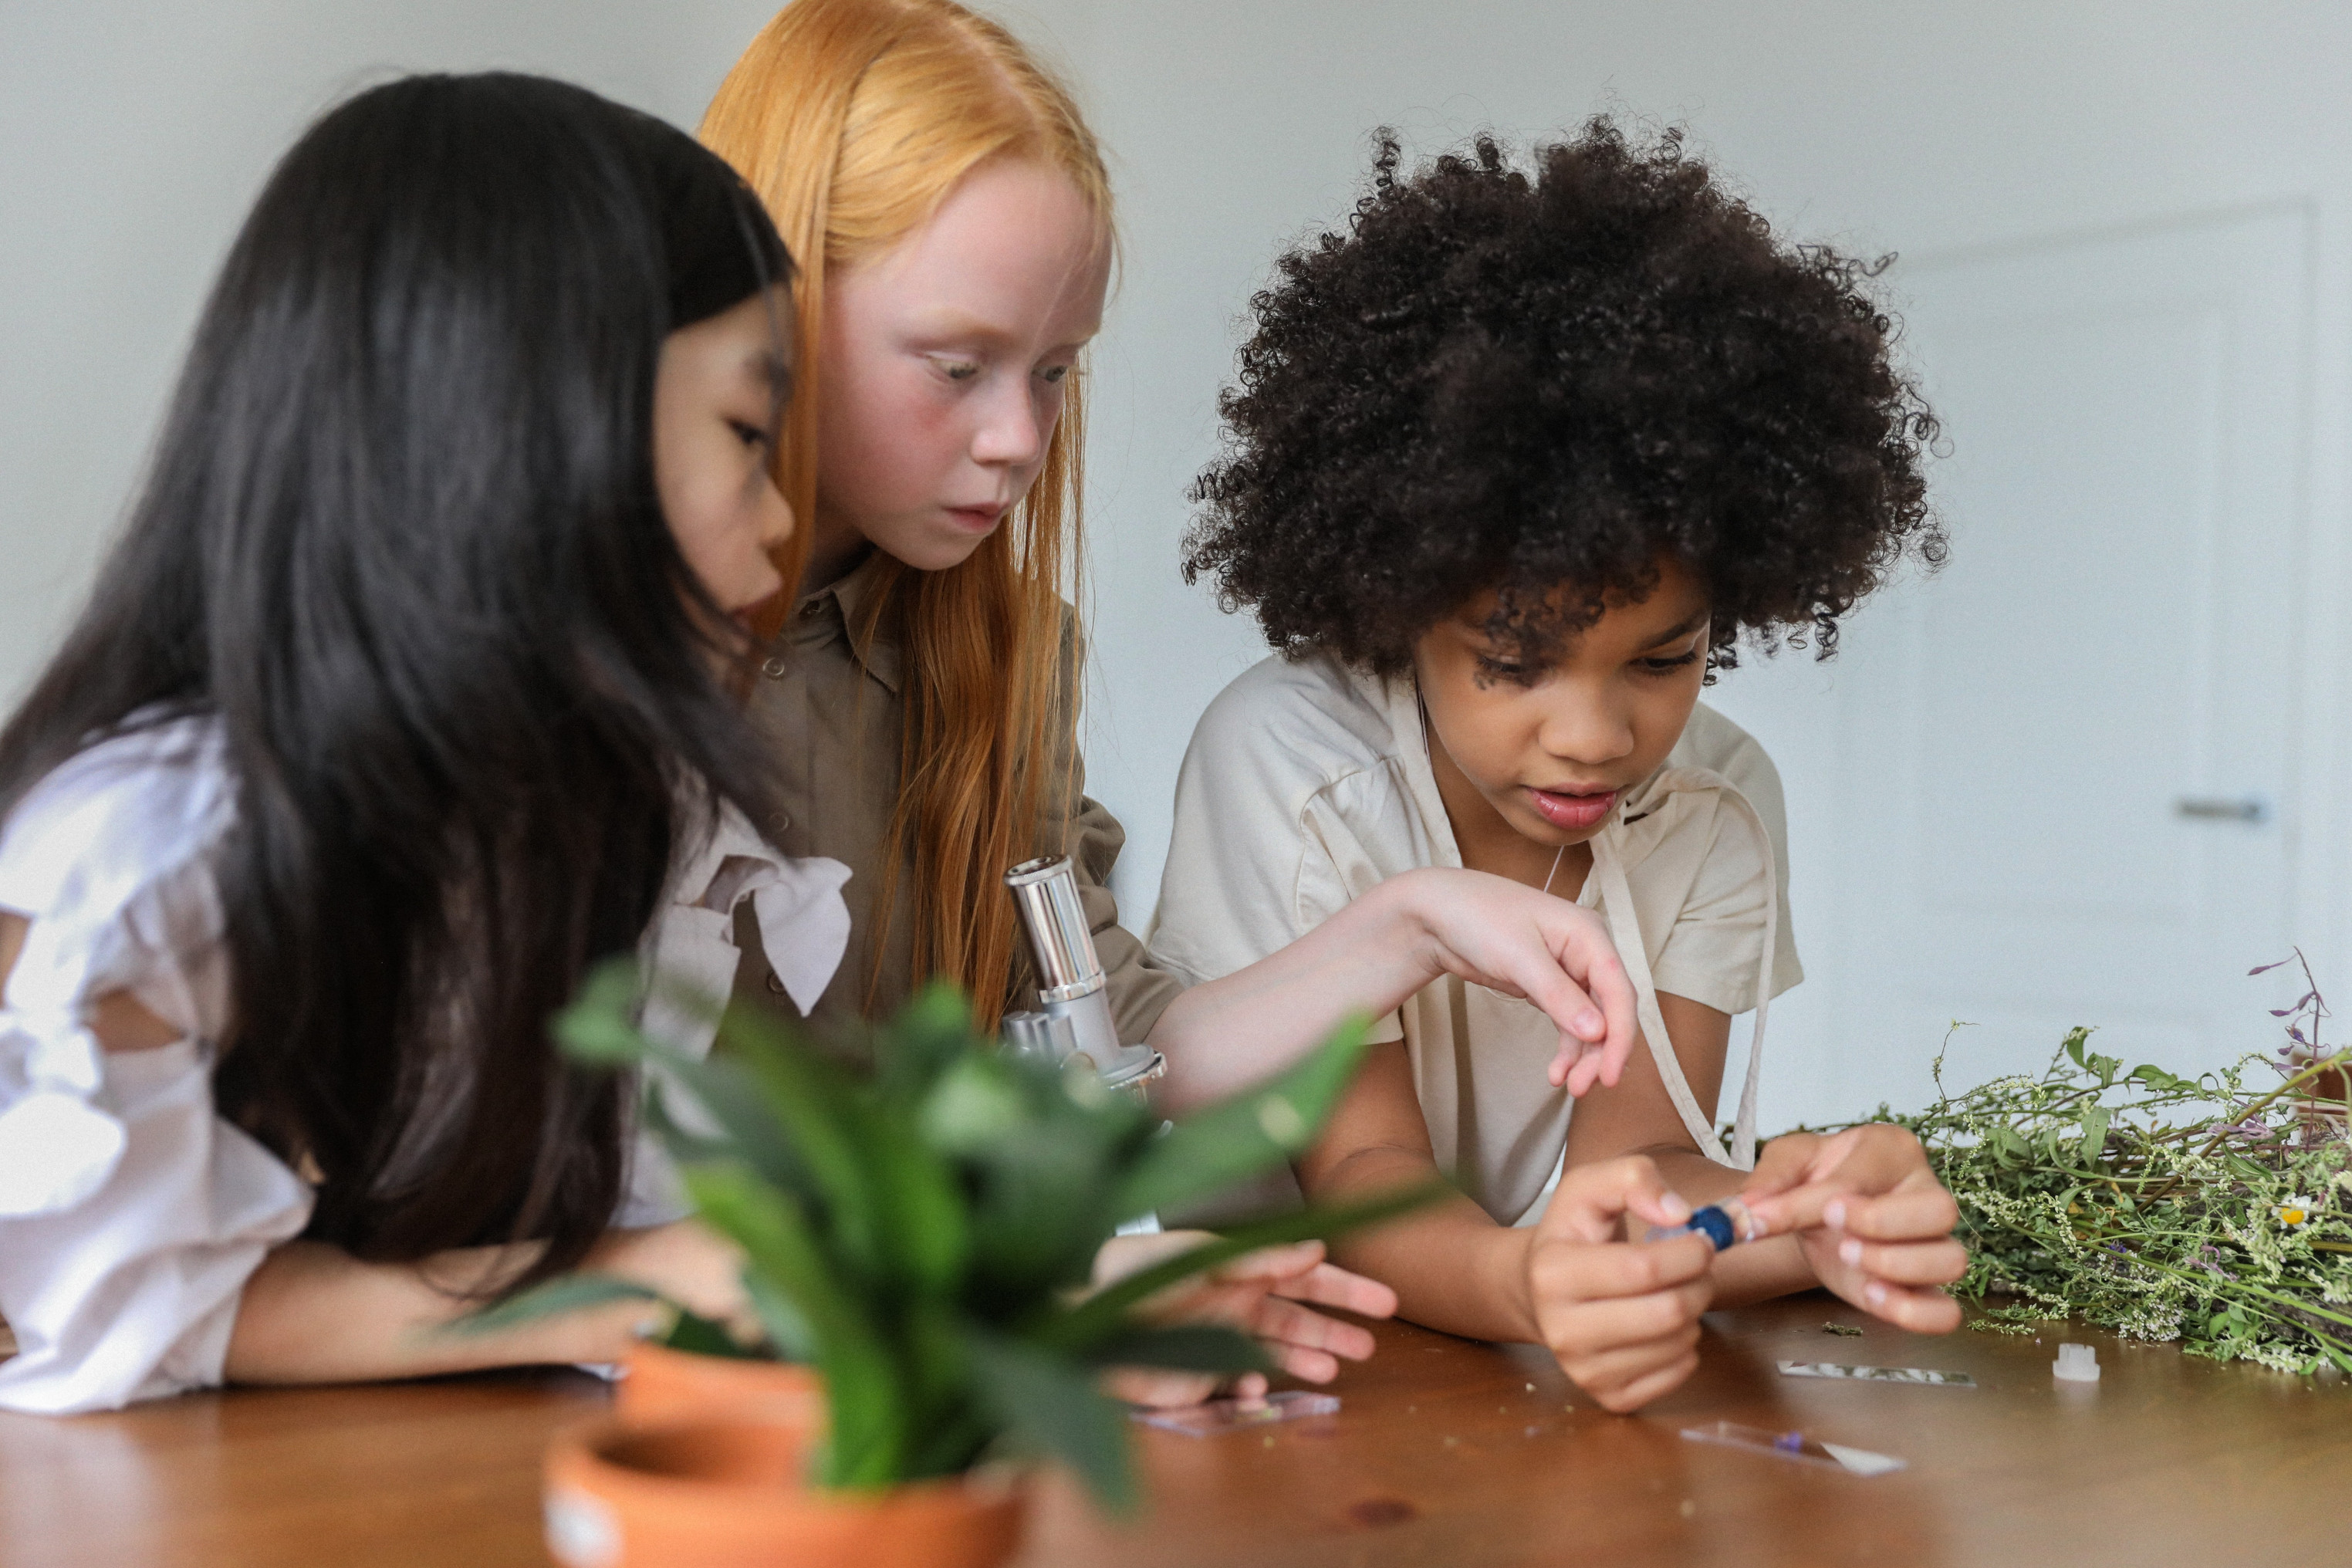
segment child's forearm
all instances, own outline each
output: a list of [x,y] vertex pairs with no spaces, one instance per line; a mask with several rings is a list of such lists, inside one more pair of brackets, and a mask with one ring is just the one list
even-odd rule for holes
[[[626,1300],[559,1314],[493,1333],[453,1333],[448,1325],[483,1305],[484,1296],[526,1270],[541,1252],[536,1243],[444,1252],[416,1264],[369,1264],[325,1243],[297,1241],[275,1247],[245,1286],[224,1372],[229,1383],[290,1384],[391,1380],[519,1365],[605,1363],[620,1359],[659,1310],[653,1302]],[[730,1245],[689,1220],[646,1229],[608,1232],[580,1269],[634,1280],[709,1317],[724,1320],[739,1315],[739,1255]]]
[[529,1265],[536,1247],[487,1247],[441,1255],[424,1265],[365,1263],[326,1243],[297,1241],[275,1248],[246,1285],[224,1372],[230,1383],[282,1384],[401,1379],[511,1365],[617,1360],[653,1310],[646,1301],[626,1301],[551,1318],[495,1334],[447,1333],[448,1325],[482,1304],[478,1297],[452,1292],[480,1288],[481,1281],[510,1279]]
[[[1398,1316],[1448,1333],[1499,1342],[1529,1342],[1540,1339],[1528,1287],[1527,1257],[1530,1233],[1499,1226],[1473,1201],[1458,1193],[1450,1194],[1414,1214],[1332,1244],[1331,1256],[1341,1267],[1386,1284],[1398,1293]],[[1362,1149],[1323,1174],[1308,1194],[1316,1202],[1334,1202],[1427,1183],[1438,1175],[1434,1164],[1414,1151]]]
[[1293,942],[1243,970],[1188,989],[1162,1013],[1149,1039],[1170,1064],[1153,1096],[1156,1107],[1172,1116],[1217,1100],[1291,1066],[1353,1014],[1384,1014],[1436,979],[1443,969],[1430,951],[1425,930],[1412,909],[1412,884],[1402,877],[1378,886]]

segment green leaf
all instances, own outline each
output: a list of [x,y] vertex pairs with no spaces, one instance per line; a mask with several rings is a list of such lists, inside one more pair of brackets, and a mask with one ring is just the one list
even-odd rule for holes
[[572,1004],[556,1016],[551,1030],[565,1054],[584,1064],[615,1068],[635,1066],[656,1048],[638,1029],[635,1019],[643,996],[642,979],[636,959],[625,956],[606,960],[589,973]]
[[867,1150],[883,1237],[894,1259],[896,1275],[922,1291],[937,1296],[948,1292],[961,1274],[969,1242],[965,1198],[945,1163],[902,1121],[885,1114],[873,1119],[867,1129]]
[[1097,1391],[1087,1373],[1058,1354],[966,1324],[963,1337],[978,1384],[998,1421],[1024,1447],[1058,1458],[1078,1474],[1100,1506],[1114,1515],[1132,1511],[1137,1497],[1128,1443],[1128,1415],[1120,1406]]
[[570,1274],[553,1278],[462,1317],[433,1331],[440,1334],[476,1335],[496,1332],[551,1317],[625,1300],[660,1302],[672,1305],[657,1290],[635,1282],[596,1274]]
[[723,1359],[772,1360],[761,1350],[740,1344],[723,1324],[679,1308],[669,1329],[658,1338],[657,1343],[684,1352]]
[[814,1335],[801,1310],[757,1268],[747,1265],[741,1275],[748,1298],[766,1331],[777,1359],[806,1363],[816,1360],[817,1348]]
[[2086,1165],[2095,1165],[2104,1153],[2106,1134],[2113,1115],[2107,1107],[2094,1105],[2085,1109],[2081,1119],[2082,1135],[2080,1145],[2081,1161]]
[[878,1054],[879,1081],[887,1098],[909,1103],[924,1096],[942,1073],[987,1047],[974,1031],[971,1012],[960,990],[945,981],[933,980],[907,1003],[883,1031]]
[[1360,1016],[1349,1021],[1315,1052],[1269,1082],[1234,1096],[1178,1123],[1146,1149],[1117,1189],[1115,1211],[1125,1215],[1152,1213],[1228,1190],[1240,1182],[1276,1165],[1309,1146],[1348,1085],[1365,1051],[1370,1020]]
[[1030,1123],[1016,1141],[974,1163],[977,1190],[972,1215],[972,1272],[977,1287],[991,1294],[1025,1300],[1085,1280],[1097,1248],[1117,1225],[1118,1213],[1109,1208],[1105,1153],[1097,1131],[1067,1122]]
[[1030,1116],[1028,1104],[1016,1079],[1004,1064],[975,1057],[956,1064],[933,1086],[919,1112],[919,1123],[927,1139],[939,1150],[956,1154],[982,1153],[1015,1134]]
[[728,1008],[719,1024],[719,1037],[732,1058],[758,1086],[767,1110],[803,1164],[846,1260],[871,1279],[884,1272],[886,1245],[872,1176],[859,1144],[871,1121],[856,1086],[838,1066],[825,1059],[765,1009],[738,1005]]
[[1274,1363],[1256,1341],[1231,1328],[1207,1324],[1177,1324],[1161,1327],[1142,1327],[1103,1340],[1089,1349],[1085,1359],[1094,1366],[1134,1366],[1223,1374],[1275,1371]]
[[751,1265],[805,1324],[810,1360],[825,1378],[833,1422],[819,1470],[822,1484],[847,1488],[877,1488],[897,1481],[907,1434],[904,1390],[888,1346],[877,1331],[873,1305],[847,1295],[798,1203],[741,1165],[720,1164],[692,1167],[682,1173],[701,1217],[744,1248]]
[[[648,1063],[645,1072],[645,1121],[680,1167],[721,1159],[740,1159],[772,1183],[808,1202],[823,1197],[812,1173],[771,1110],[759,1085],[739,1063],[725,1059],[700,1061],[663,1058]],[[709,1136],[682,1125],[667,1097],[680,1090],[690,1097],[718,1127],[718,1137]]]

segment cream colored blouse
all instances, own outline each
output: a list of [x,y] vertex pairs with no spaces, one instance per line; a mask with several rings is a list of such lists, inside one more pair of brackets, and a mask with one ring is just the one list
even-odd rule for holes
[[[1462,858],[1433,776],[1412,679],[1380,680],[1318,657],[1293,664],[1276,657],[1248,670],[1218,697],[1197,726],[1178,781],[1174,828],[1150,949],[1153,963],[1192,984],[1230,973],[1291,942],[1385,879],[1418,867],[1460,867]],[[1777,772],[1759,743],[1702,703],[1664,766],[1624,796],[1593,841],[1594,866],[1577,901],[1603,914],[1638,992],[1643,1033],[1697,1147],[1723,1163],[1751,1165],[1764,1004],[1802,978],[1787,913],[1784,805]],[[1374,1040],[1404,1040],[1437,1161],[1499,1223],[1516,1223],[1541,1199],[1560,1159],[1573,1100],[1546,1080],[1559,1033],[1533,1005],[1447,976],[1378,1023]],[[1656,1005],[1663,991],[1732,1014],[1758,1010],[1757,1039],[1729,1151],[1685,1083]]]
[[[286,1163],[215,1110],[212,1073],[234,1014],[215,865],[235,819],[235,784],[218,720],[194,715],[133,729],[94,744],[34,785],[0,826],[0,907],[28,920],[24,944],[0,991],[0,1310],[18,1345],[0,1364],[0,1409],[55,1414],[109,1408],[219,1383],[243,1288],[271,1247],[301,1233],[311,1211],[311,1187]],[[671,889],[640,944],[655,984],[644,1025],[676,1049],[698,1057],[709,1050],[716,1020],[660,996],[721,996],[739,963],[737,913],[793,999],[809,1007],[831,980],[851,933],[840,863],[782,857],[730,807],[705,831],[685,835]],[[617,1226],[653,1225],[687,1212],[676,1174],[659,1144],[647,1135],[635,1140]],[[183,1037],[158,1049],[103,1051],[89,1026],[98,998],[127,991]]]

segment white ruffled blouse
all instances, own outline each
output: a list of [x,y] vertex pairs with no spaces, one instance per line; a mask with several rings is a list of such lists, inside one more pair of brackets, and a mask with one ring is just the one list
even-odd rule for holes
[[[214,857],[234,819],[234,792],[218,721],[194,716],[163,722],[92,745],[35,785],[0,828],[0,908],[29,921],[21,949],[0,993],[0,1312],[17,1339],[17,1354],[0,1363],[0,1408],[54,1414],[100,1409],[219,1383],[242,1288],[270,1247],[300,1234],[311,1209],[311,1189],[280,1160],[214,1111],[210,1078],[231,1005]],[[842,958],[851,922],[839,891],[850,874],[838,861],[782,857],[730,808],[673,879],[672,894],[641,944],[659,991],[725,997],[740,958],[732,934],[736,907],[751,902],[764,955],[798,1007],[811,1009]],[[683,1214],[674,1173],[650,1139],[639,1138],[615,1225],[653,1225]],[[161,1048],[103,1052],[89,1028],[95,1003],[126,991],[182,1037]],[[699,1056],[715,1029],[709,1019],[656,1005],[644,1020],[650,1032]]]

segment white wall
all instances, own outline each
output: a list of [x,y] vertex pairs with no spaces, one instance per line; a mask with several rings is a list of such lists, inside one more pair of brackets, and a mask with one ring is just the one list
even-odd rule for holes
[[[1484,126],[1538,135],[1605,107],[1678,121],[1790,232],[1918,257],[2278,200],[2309,204],[2317,287],[2305,450],[2311,537],[2299,769],[2317,810],[2298,824],[2297,928],[2323,970],[2352,993],[2345,789],[2352,766],[2344,679],[2352,418],[2352,119],[2340,112],[2352,8],[2311,5],[1919,3],[1523,0],[1036,0],[992,7],[1069,67],[1113,157],[1123,205],[1127,273],[1096,362],[1093,786],[1131,828],[1119,886],[1135,923],[1150,910],[1166,841],[1169,789],[1195,714],[1260,649],[1252,629],[1176,577],[1186,485],[1214,449],[1213,404],[1246,304],[1277,249],[1343,213],[1360,175],[1370,128],[1385,121],[1433,149]],[[411,0],[395,6],[322,0],[0,0],[0,695],[20,688],[72,609],[124,502],[213,268],[272,160],[319,108],[380,72],[406,68],[521,67],[570,77],[687,124],[771,7],[769,1]],[[1716,700],[1767,739],[1789,776],[1800,931],[1832,929],[1811,867],[1836,836],[1824,727],[1838,670],[1790,662],[1732,676]],[[1854,1110],[1803,1043],[1837,1032],[1834,955],[1811,945],[1812,981],[1775,1018],[1782,1061],[1767,1119]]]

